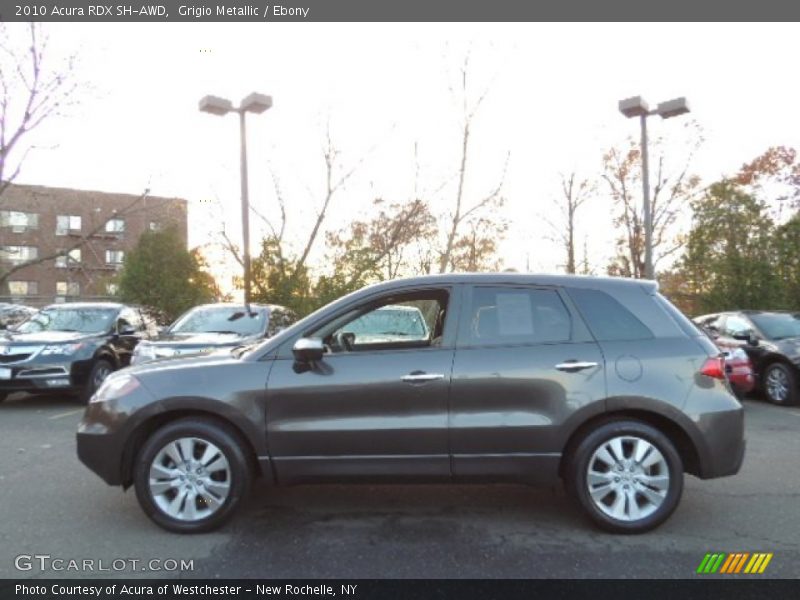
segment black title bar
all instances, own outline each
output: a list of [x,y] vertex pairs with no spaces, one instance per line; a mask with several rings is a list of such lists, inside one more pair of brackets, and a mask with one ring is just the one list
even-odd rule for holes
[[213,580],[61,579],[0,580],[0,600],[22,599],[53,600],[125,600],[186,598],[192,600],[326,600],[423,600],[429,598],[437,600],[507,600],[558,599],[615,600],[622,598],[646,598],[650,600],[684,600],[733,599],[737,600],[799,597],[800,580],[772,580],[750,577],[708,578],[699,576],[689,580],[360,580],[249,580],[219,579]]
[[288,0],[284,2],[235,0],[229,2],[215,1],[157,0],[153,3],[87,1],[83,0],[0,0],[0,21],[75,22],[325,22],[486,22],[537,21],[712,21],[800,21],[800,3],[786,0],[728,0],[721,2],[714,0],[372,0]]

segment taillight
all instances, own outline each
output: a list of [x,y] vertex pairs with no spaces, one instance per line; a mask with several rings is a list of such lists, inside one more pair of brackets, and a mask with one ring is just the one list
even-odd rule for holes
[[724,357],[720,356],[707,358],[700,371],[701,374],[717,379],[725,379],[725,364]]

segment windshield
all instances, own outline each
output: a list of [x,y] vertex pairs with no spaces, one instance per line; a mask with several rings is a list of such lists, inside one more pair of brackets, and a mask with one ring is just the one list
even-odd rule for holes
[[244,307],[232,306],[225,307],[199,307],[190,311],[177,320],[170,329],[170,333],[227,333],[241,335],[252,335],[259,334],[264,331],[268,312],[264,309],[251,309],[251,314],[247,316]]
[[418,338],[425,338],[427,334],[423,320],[419,311],[413,310],[387,309],[378,309],[362,316],[346,325],[343,329],[356,334],[408,336]]
[[17,327],[17,332],[32,333],[43,331],[63,331],[87,333],[97,333],[110,331],[114,318],[117,313],[117,309],[81,308],[45,308]]
[[778,340],[795,337],[800,337],[800,315],[796,313],[763,313],[750,315],[751,320],[755,323],[768,339],[774,340]]

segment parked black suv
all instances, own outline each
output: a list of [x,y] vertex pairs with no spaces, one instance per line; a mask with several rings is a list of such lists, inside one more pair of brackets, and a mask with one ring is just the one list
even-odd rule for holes
[[157,333],[155,322],[140,308],[113,303],[67,303],[47,306],[11,331],[0,332],[0,400],[4,400],[7,395],[16,391],[37,392],[60,391],[76,393],[86,402],[109,373],[129,364],[132,353],[139,340],[149,338]]
[[[641,532],[661,524],[675,509],[682,493],[684,471],[705,479],[736,474],[744,455],[743,409],[730,390],[718,348],[658,292],[655,283],[633,280],[512,274],[429,276],[381,283],[343,297],[255,347],[207,356],[159,360],[112,374],[93,397],[78,428],[78,457],[111,485],[134,486],[142,509],[160,526],[179,532],[205,531],[221,524],[240,506],[255,473],[272,484],[354,481],[502,481],[549,484],[561,478],[590,517],[602,527],[616,532]],[[422,314],[426,326],[408,329],[409,316]]]
[[281,306],[275,305],[249,304],[249,311],[241,304],[217,303],[197,306],[186,312],[155,338],[137,345],[132,358],[132,364],[139,364],[160,358],[182,355],[203,353],[255,343],[271,337],[295,322],[297,318],[293,311]]
[[695,318],[695,322],[706,330],[722,350],[741,347],[749,356],[753,365],[758,384],[768,401],[778,405],[797,405],[800,401],[800,314],[795,312],[751,310],[741,310],[705,315]]

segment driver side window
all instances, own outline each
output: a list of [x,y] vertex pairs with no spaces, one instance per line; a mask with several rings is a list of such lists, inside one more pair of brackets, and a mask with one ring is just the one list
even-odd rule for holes
[[328,351],[334,353],[436,347],[441,344],[448,301],[448,293],[444,290],[431,290],[409,294],[395,295],[357,308],[327,324],[315,333],[315,337],[321,337]]
[[741,317],[734,315],[728,315],[725,321],[724,328],[725,335],[732,337],[736,335],[744,335],[751,331],[751,327],[749,323]]

